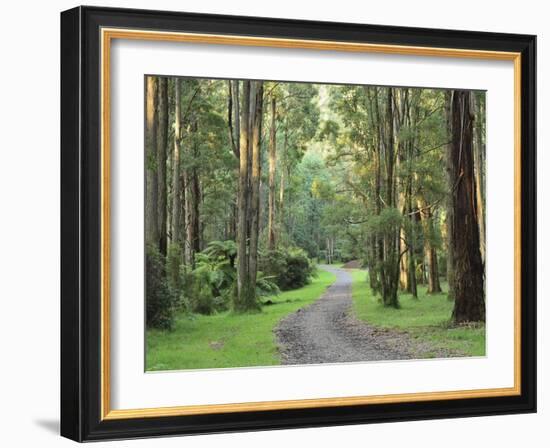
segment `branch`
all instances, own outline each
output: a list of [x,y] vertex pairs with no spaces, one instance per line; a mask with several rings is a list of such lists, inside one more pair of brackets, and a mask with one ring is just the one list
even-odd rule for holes
[[434,202],[414,211],[410,212],[411,213],[406,214],[406,216],[410,216],[421,213],[422,212],[429,209],[435,208],[443,199],[443,197],[434,201]]
[[271,95],[271,94],[276,87],[281,83],[277,82],[275,83],[274,83],[270,90],[266,92],[266,95]]
[[232,111],[233,107],[233,98],[231,81],[228,79],[228,87],[229,91],[228,100],[228,126],[230,135],[230,139],[233,152],[235,156],[239,159],[240,157],[240,150],[235,141],[233,125],[233,115]]
[[344,217],[344,221],[348,224],[352,224],[350,225],[357,224],[362,224],[368,222],[368,219],[366,219],[358,221],[352,221],[351,219],[345,218]]
[[441,147],[447,145],[451,143],[451,141],[447,141],[449,142],[445,142],[433,147],[423,151],[418,147],[414,148],[416,149],[420,152],[419,153],[420,156],[424,154],[428,153]]
[[181,119],[182,123],[185,122],[186,116],[189,112],[191,108],[193,102],[195,98],[200,90],[200,83],[199,85],[195,90],[188,104],[186,111],[181,115]]

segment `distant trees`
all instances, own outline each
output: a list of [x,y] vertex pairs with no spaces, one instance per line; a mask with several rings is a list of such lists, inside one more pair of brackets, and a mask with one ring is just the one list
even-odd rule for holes
[[[387,306],[399,307],[398,288],[417,297],[417,284],[426,283],[428,293],[438,294],[442,291],[440,276],[446,275],[456,301],[454,319],[456,323],[484,320],[483,262],[478,255],[485,248],[480,235],[484,232],[483,209],[484,148],[483,109],[484,99],[483,94],[457,91],[447,92],[424,89],[341,86],[330,89],[331,104],[337,115],[332,117],[327,145],[333,147],[333,163],[347,166],[349,175],[339,182],[343,191],[352,191],[357,201],[355,206],[359,217],[342,219],[341,223],[351,229],[362,228],[363,254],[368,267],[371,287],[380,294],[382,302]],[[466,203],[470,208],[466,214]]]

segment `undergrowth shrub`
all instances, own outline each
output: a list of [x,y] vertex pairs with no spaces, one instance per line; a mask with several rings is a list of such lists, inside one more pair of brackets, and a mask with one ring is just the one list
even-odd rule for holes
[[146,322],[148,327],[164,329],[171,329],[173,325],[176,301],[176,297],[171,287],[170,288],[166,273],[164,256],[154,247],[148,246],[146,250]]
[[205,250],[195,256],[195,268],[186,274],[186,280],[187,284],[186,295],[190,304],[191,311],[202,314],[212,314],[217,311],[227,310],[230,306],[236,280],[235,260],[237,252],[235,242],[228,239],[228,241],[212,241]]
[[[185,275],[186,295],[191,311],[202,314],[209,314],[230,309],[235,296],[237,276],[236,265],[237,249],[234,240],[210,242],[205,250],[197,254],[195,260],[195,268]],[[258,271],[256,285],[256,294],[258,298],[277,294],[279,289],[272,279]]]
[[260,257],[260,269],[267,278],[272,278],[278,287],[282,290],[287,290],[300,288],[310,283],[311,279],[315,274],[315,267],[306,254],[304,250],[297,248],[286,248],[267,251]]

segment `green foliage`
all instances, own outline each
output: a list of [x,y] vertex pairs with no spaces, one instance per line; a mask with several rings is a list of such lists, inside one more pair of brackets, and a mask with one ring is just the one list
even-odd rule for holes
[[278,295],[281,291],[277,284],[274,281],[273,277],[267,276],[259,270],[257,277],[256,286],[256,296],[259,298]]
[[384,236],[389,232],[393,232],[395,228],[399,228],[403,219],[401,213],[396,208],[392,208],[388,207],[388,208],[383,209],[379,215],[372,216],[367,223],[368,227],[372,233],[379,236]]
[[212,241],[203,252],[196,254],[195,261],[195,269],[186,274],[187,286],[186,295],[189,301],[191,311],[208,315],[218,311],[226,310],[229,308],[236,281],[236,273],[234,262],[236,255],[236,244],[232,241]]
[[[186,301],[191,312],[207,315],[229,310],[236,292],[236,283],[237,275],[235,263],[237,252],[235,241],[229,240],[227,241],[211,241],[205,250],[195,255],[195,268],[184,274],[185,292]],[[271,277],[264,276],[262,272],[258,272],[256,284],[256,297],[260,297],[279,294],[279,289]]]
[[315,274],[315,266],[307,256],[303,249],[295,248],[287,248],[268,251],[261,256],[260,263],[260,268],[263,273],[269,277],[265,278],[273,278],[277,286],[283,291],[302,287],[309,283]]
[[165,265],[165,259],[156,248],[149,245],[146,249],[146,322],[148,328],[171,329],[173,324],[176,301],[176,297],[173,291],[170,287],[166,274]]
[[[419,352],[414,354],[416,358],[433,358],[437,352],[446,352],[450,351],[459,356],[485,356],[485,327],[481,326],[473,328],[463,327],[450,327],[450,318],[454,302],[447,301],[446,293],[427,295],[425,286],[419,286],[419,300],[414,299],[410,294],[400,294],[400,308],[396,309],[384,307],[374,295],[368,285],[366,272],[361,270],[353,270],[352,275],[353,279],[352,288],[353,310],[357,318],[379,328],[390,329],[407,332],[410,337],[419,342]],[[445,283],[442,288],[446,289]]]
[[328,286],[334,282],[336,278],[334,274],[321,270],[318,276],[308,285],[301,289],[283,292],[279,296],[269,296],[270,306],[264,306],[260,313],[235,313],[231,311],[220,312],[212,315],[178,315],[172,333],[148,328],[146,340],[146,371],[186,369],[241,367],[280,365],[280,354],[273,331],[282,318],[312,303],[322,295]]

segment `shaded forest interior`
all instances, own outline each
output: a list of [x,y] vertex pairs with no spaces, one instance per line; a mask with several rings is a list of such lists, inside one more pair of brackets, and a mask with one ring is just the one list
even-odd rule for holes
[[428,293],[441,293],[443,280],[448,284],[448,300],[455,300],[451,320],[456,324],[485,320],[484,268],[485,249],[485,93],[472,91],[237,80],[222,80],[149,76],[145,77],[145,214],[147,322],[150,327],[169,328],[177,311],[208,314],[230,309],[238,313],[262,310],[263,298],[283,290],[303,287],[315,273],[316,264],[358,260],[367,270],[369,286],[384,306],[398,308],[400,291],[418,297],[417,285],[426,284]]

